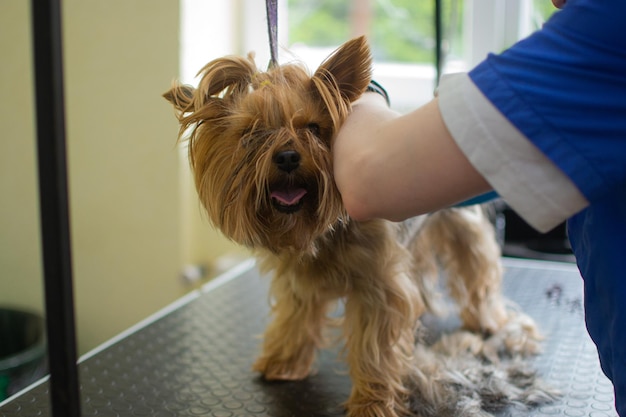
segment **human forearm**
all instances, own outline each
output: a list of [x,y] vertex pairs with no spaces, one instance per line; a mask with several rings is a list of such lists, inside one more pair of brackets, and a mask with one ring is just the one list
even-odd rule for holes
[[335,177],[345,205],[350,215],[357,220],[380,217],[396,221],[444,207],[490,189],[486,182],[467,160],[450,135],[441,118],[436,100],[419,109],[402,116],[387,109],[383,109],[384,101],[370,94],[355,104],[353,111],[337,136],[334,145]]
[[371,153],[375,151],[386,138],[383,128],[389,121],[398,118],[400,114],[389,109],[383,98],[377,94],[371,93],[366,93],[357,101],[353,105],[351,113],[341,128],[333,143],[334,167],[334,174],[336,183],[349,214],[354,218],[364,219],[371,216],[369,212],[372,196],[369,189],[370,178],[376,175],[375,169],[370,167],[366,168],[364,164],[371,164],[373,160]]

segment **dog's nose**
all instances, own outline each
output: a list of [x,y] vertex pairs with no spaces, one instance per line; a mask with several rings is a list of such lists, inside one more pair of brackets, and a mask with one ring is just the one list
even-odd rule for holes
[[300,155],[297,151],[289,150],[285,150],[287,151],[282,151],[275,154],[273,160],[279,169],[288,173],[298,168],[301,159]]

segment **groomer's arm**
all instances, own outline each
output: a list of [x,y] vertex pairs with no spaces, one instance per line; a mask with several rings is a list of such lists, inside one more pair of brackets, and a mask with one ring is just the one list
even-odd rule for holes
[[356,220],[364,220],[372,218],[384,218],[396,221],[445,207],[490,190],[490,186],[473,167],[458,147],[445,126],[439,110],[437,99],[406,115],[401,115],[389,109],[382,97],[374,93],[365,93],[353,106],[353,110],[336,136],[333,147],[335,180],[349,215]]

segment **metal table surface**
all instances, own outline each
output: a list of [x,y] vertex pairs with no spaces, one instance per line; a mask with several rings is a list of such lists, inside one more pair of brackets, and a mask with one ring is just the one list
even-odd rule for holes
[[[337,361],[337,350],[326,350],[321,353],[317,373],[301,382],[265,382],[250,369],[259,347],[261,334],[268,319],[268,277],[261,277],[251,261],[242,264],[130,329],[82,358],[79,367],[83,416],[125,417],[130,416],[172,417],[183,416],[239,417],[244,416],[342,416],[340,404],[348,398],[350,382],[341,363]],[[615,417],[612,386],[600,370],[596,351],[584,326],[581,277],[573,264],[509,259],[505,258],[504,292],[537,321],[544,335],[543,353],[534,360],[543,379],[563,392],[563,397],[555,403],[523,413],[534,416],[570,416]],[[48,394],[48,381],[44,379],[0,404],[0,417],[51,415]],[[504,415],[519,415],[508,410]]]

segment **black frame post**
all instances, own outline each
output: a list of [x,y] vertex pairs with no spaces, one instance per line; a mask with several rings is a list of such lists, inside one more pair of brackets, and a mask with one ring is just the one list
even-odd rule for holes
[[443,21],[442,0],[435,0],[434,5],[434,12],[435,34],[435,56],[436,78],[435,85],[438,86],[442,74],[443,64]]
[[31,0],[36,108],[41,230],[49,365],[50,369],[50,394],[53,417],[80,417],[80,400],[75,333],[73,292],[66,153],[64,95],[62,55],[61,12],[60,0]]

